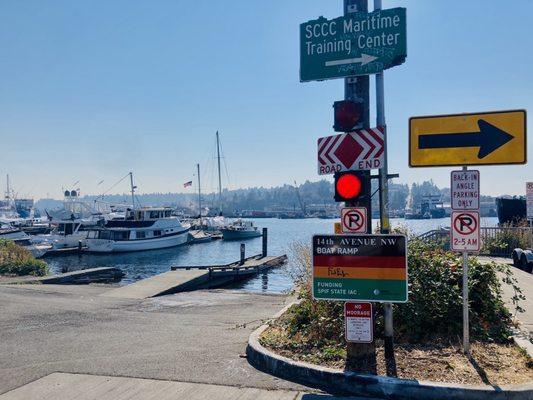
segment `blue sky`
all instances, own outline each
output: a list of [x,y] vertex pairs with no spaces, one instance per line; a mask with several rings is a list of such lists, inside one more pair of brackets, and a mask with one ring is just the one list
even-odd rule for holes
[[[5,0],[0,3],[0,183],[9,172],[20,195],[60,197],[62,187],[78,181],[83,193],[97,193],[132,170],[142,192],[192,191],[181,186],[193,177],[196,162],[203,164],[205,189],[214,190],[213,167],[215,130],[220,131],[231,187],[266,186],[320,179],[316,172],[316,138],[332,134],[332,102],[343,97],[343,80],[299,83],[299,24],[322,15],[330,19],[342,14],[342,0],[197,1],[136,1],[132,0],[92,1],[31,1]],[[533,110],[533,23],[533,1],[515,0],[512,7],[489,1],[383,1],[384,7],[407,6],[408,36],[408,55],[406,63],[385,73],[386,107],[391,172],[400,173],[399,182],[412,182],[432,178],[439,186],[448,186],[450,168],[408,169],[407,126],[409,116],[523,108]],[[523,194],[526,180],[533,181],[533,166],[481,167],[482,194]],[[528,159],[533,159],[531,139],[528,146]],[[126,184],[115,189],[119,192],[127,190]]]

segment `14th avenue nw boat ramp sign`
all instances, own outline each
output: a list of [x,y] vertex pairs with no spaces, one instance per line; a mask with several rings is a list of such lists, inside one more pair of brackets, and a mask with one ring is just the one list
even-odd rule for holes
[[330,20],[323,17],[300,24],[300,78],[301,82],[345,77],[349,76],[375,74],[404,62],[407,54],[406,37],[406,8],[390,8],[369,13],[361,12],[356,12]]
[[402,235],[314,235],[312,244],[313,286],[313,295],[316,300],[332,300],[384,302],[406,302],[408,297],[406,238]]
[[526,163],[526,110],[511,110],[505,111],[412,117],[409,121],[409,166],[414,167],[423,167],[469,165],[520,164]]

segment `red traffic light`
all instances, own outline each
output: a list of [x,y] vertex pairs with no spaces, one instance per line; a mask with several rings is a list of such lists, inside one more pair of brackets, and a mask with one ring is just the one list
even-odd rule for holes
[[347,199],[352,199],[356,197],[360,194],[362,184],[360,179],[357,175],[351,174],[347,174],[340,176],[336,183],[336,188],[337,192],[342,198]]
[[363,105],[362,103],[349,100],[335,101],[333,105],[334,111],[334,130],[338,132],[349,132],[355,130],[360,121],[363,111]]
[[363,199],[363,197],[368,195],[369,188],[367,184],[368,181],[362,172],[348,171],[343,172],[337,172],[334,177],[335,181],[334,188],[335,195],[334,197],[336,202],[349,202]]

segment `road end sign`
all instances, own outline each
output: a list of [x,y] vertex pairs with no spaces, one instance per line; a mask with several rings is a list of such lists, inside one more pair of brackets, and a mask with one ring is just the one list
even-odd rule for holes
[[478,170],[460,170],[451,172],[451,206],[453,210],[479,210],[480,184],[480,175]]
[[526,110],[512,110],[481,113],[413,117],[409,119],[409,166],[414,167],[425,167],[469,165],[526,164]]
[[451,218],[451,247],[452,251],[467,252],[478,252],[480,249],[480,219],[479,212],[475,211],[452,211]]
[[384,131],[382,127],[378,127],[359,130],[353,132],[324,137],[318,139],[318,175],[334,174],[336,172],[352,170],[363,170],[378,169],[383,166],[384,153],[383,149],[384,145]]
[[347,342],[364,343],[371,343],[373,340],[373,320],[372,307],[371,303],[346,302],[344,306],[345,324],[345,337]]
[[527,182],[526,185],[526,199],[527,215],[527,219],[533,219],[533,182]]
[[341,227],[342,233],[367,233],[367,209],[363,207],[346,207],[341,209]]
[[407,55],[406,34],[406,8],[392,8],[376,11],[371,13],[359,12],[353,13],[330,20],[323,17],[300,24],[300,81],[322,80],[349,76],[374,74],[403,63]]
[[318,300],[330,300],[386,302],[406,302],[408,297],[407,292],[407,272],[406,237],[402,235],[314,235],[312,246],[313,284],[313,297]]

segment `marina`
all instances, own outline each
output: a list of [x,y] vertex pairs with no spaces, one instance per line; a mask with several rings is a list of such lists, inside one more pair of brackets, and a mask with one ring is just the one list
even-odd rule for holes
[[[533,399],[533,180],[527,112],[531,110],[530,77],[533,2],[521,1],[506,11],[485,2],[391,2],[360,0],[309,2],[74,2],[66,0],[24,2],[0,1],[4,35],[0,175],[0,400],[289,399],[466,400]],[[494,31],[494,17],[508,28]]]
[[[116,266],[126,274],[120,284],[127,284],[169,271],[172,266],[194,266],[222,264],[230,263],[238,259],[240,251],[240,241],[213,240],[208,242],[165,249],[116,254],[100,254],[92,253],[72,254],[50,257],[45,259],[53,273],[60,273],[67,270],[108,266]],[[292,281],[287,271],[294,266],[292,243],[308,243],[314,233],[321,232],[326,234],[334,232],[332,220],[313,218],[305,219],[294,219],[260,218],[262,219],[250,219],[257,225],[268,229],[268,254],[288,254],[288,263],[281,268],[276,268],[235,285],[238,289],[259,292],[280,293],[292,289]],[[417,220],[391,219],[392,227],[405,227],[415,234],[421,234],[431,230],[449,226],[449,218],[441,219]],[[245,240],[247,254],[258,254],[262,252],[262,242],[261,237]],[[484,218],[482,222],[483,226],[497,226],[497,218]],[[373,225],[377,226],[378,220],[373,220]]]

